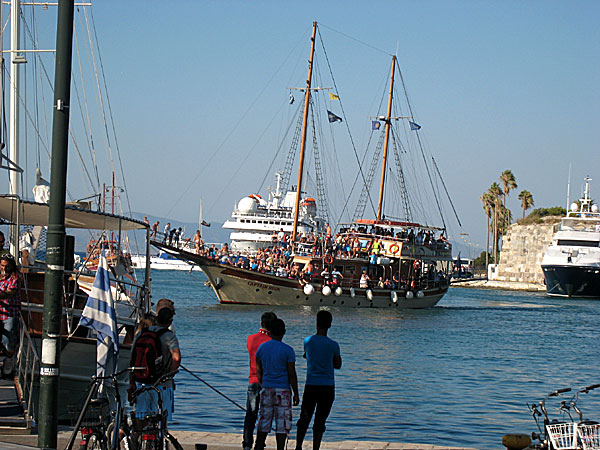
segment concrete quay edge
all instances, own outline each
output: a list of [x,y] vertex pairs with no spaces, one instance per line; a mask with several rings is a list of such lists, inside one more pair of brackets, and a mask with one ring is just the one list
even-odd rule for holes
[[[196,444],[206,444],[206,450],[242,450],[241,443],[242,437],[240,433],[223,433],[170,430],[185,450],[196,450]],[[346,441],[333,441],[323,442],[321,446],[322,450],[477,450],[473,448],[455,446],[440,446],[428,444],[386,442],[380,441]],[[0,435],[0,449],[26,450],[25,449],[37,448],[38,435],[34,434],[22,435]],[[64,449],[68,442],[71,432],[67,430],[61,430],[58,436],[58,449]],[[270,434],[267,440],[267,449],[276,449],[275,436]],[[304,444],[304,448],[308,449],[312,448],[312,440],[308,439]],[[289,440],[287,446],[290,450],[295,448],[295,440]],[[79,443],[76,439],[74,448],[78,447]]]

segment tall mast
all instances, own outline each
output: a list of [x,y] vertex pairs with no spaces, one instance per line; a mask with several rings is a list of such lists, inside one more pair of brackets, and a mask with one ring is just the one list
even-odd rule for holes
[[292,236],[292,244],[293,246],[296,240],[301,191],[305,150],[306,144],[307,124],[309,108],[311,87],[312,74],[316,35],[317,24],[316,20],[313,24],[313,30],[311,40],[311,45],[308,75],[306,83],[305,101],[304,108],[303,123],[301,139],[300,157],[299,164],[298,174],[297,191],[294,214],[294,220]]
[[[11,16],[11,44],[10,87],[10,124],[9,157],[13,164],[19,167],[19,98],[18,94],[19,88],[19,84],[20,64],[24,61],[19,52],[20,38],[20,0],[12,0],[10,12]],[[9,177],[10,181],[9,194],[20,197],[21,191],[19,179],[21,174],[14,170],[9,170]],[[13,255],[18,256],[18,230],[17,225],[10,226],[10,250]]]
[[393,93],[394,79],[396,60],[395,54],[392,58],[392,65],[390,83],[389,96],[387,114],[385,120],[385,136],[383,156],[381,175],[381,180],[377,216],[377,221],[383,220],[382,219],[384,190],[385,180],[385,176],[388,152],[389,138],[391,123],[391,116]]

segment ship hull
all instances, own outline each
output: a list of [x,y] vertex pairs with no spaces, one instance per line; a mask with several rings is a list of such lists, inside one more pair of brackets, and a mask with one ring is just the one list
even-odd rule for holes
[[600,299],[600,268],[591,266],[579,266],[543,265],[542,268],[544,273],[547,290],[547,294],[551,296],[564,297],[591,298]]
[[448,286],[441,286],[411,293],[413,298],[407,298],[407,291],[403,290],[392,291],[388,289],[372,289],[372,301],[367,298],[367,289],[356,289],[352,290],[348,287],[342,287],[342,294],[337,296],[333,292],[325,296],[321,291],[321,286],[314,284],[315,290],[311,295],[305,294],[298,280],[289,279],[260,273],[227,265],[203,262],[198,262],[206,275],[220,303],[278,306],[330,306],[356,308],[386,308],[419,309],[429,308],[435,306],[448,290]]

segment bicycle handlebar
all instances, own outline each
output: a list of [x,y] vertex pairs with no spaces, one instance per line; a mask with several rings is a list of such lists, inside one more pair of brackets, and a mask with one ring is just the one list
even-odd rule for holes
[[127,372],[132,372],[136,370],[142,370],[146,368],[144,367],[128,367],[111,375],[101,376],[93,375],[91,380],[95,381],[113,379]]
[[134,397],[139,396],[142,392],[150,390],[157,390],[158,385],[167,381],[175,376],[178,372],[178,370],[175,370],[160,377],[154,384],[150,385],[143,385],[139,388],[134,391],[132,395]]

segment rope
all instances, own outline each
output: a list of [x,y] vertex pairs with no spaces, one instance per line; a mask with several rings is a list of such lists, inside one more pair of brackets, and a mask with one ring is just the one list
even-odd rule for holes
[[200,377],[182,365],[180,365],[180,368],[191,375],[195,378],[203,383],[210,388],[229,401],[239,408],[244,411],[246,411],[246,409],[233,400],[228,397],[205,381],[200,378]]

